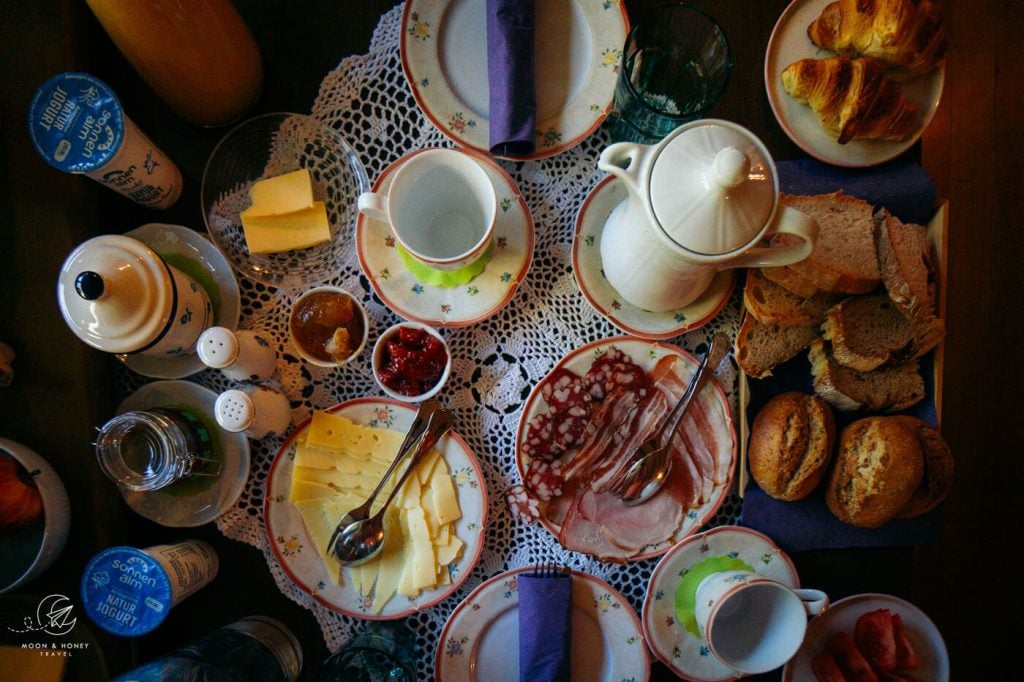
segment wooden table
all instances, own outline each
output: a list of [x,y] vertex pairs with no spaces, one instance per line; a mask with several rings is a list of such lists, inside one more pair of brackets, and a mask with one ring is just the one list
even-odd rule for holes
[[[0,435],[22,442],[48,458],[64,479],[72,501],[72,535],[59,562],[41,578],[17,592],[28,595],[76,594],[83,565],[92,554],[109,545],[173,540],[185,534],[153,525],[126,510],[96,467],[89,432],[111,414],[114,403],[111,359],[82,345],[62,322],[53,296],[59,265],[74,246],[97,233],[120,233],[152,220],[202,226],[197,190],[205,158],[224,131],[198,129],[175,117],[155,98],[118,53],[83,3],[72,0],[9,3],[0,33],[0,146],[0,249],[5,265],[0,271],[0,339],[17,349],[15,384],[0,391]],[[948,311],[942,429],[957,459],[957,485],[944,507],[941,543],[930,547],[806,552],[795,556],[804,583],[827,589],[835,598],[869,590],[907,597],[931,616],[946,637],[956,679],[973,679],[983,669],[988,679],[1008,679],[1011,633],[1019,629],[1021,602],[1018,590],[999,593],[1015,566],[1011,557],[1021,533],[1009,530],[1022,506],[1015,484],[1021,479],[1021,362],[1017,359],[1019,319],[1024,312],[1021,161],[1020,125],[1024,124],[1024,70],[1021,66],[1024,8],[1013,1],[983,0],[972,3],[945,2],[951,43],[942,105],[922,144],[913,149],[950,202]],[[56,72],[90,70],[112,85],[137,123],[174,156],[186,178],[187,192],[174,208],[159,215],[133,205],[87,179],[63,175],[46,166],[32,151],[25,129],[26,106],[37,85]],[[248,0],[238,3],[266,57],[266,80],[257,111],[309,111],[321,79],[346,55],[366,52],[373,27],[391,1]],[[132,641],[97,635],[111,674],[116,674],[237,617],[260,612],[283,620],[301,640],[307,657],[303,679],[311,679],[327,651],[313,616],[278,593],[259,551],[225,539],[210,525],[188,533],[216,543],[223,563],[216,587],[176,608],[155,634]],[[778,160],[803,156],[775,122],[763,90],[762,64],[769,33],[786,0],[696,2],[720,20],[733,46],[735,69],[725,94],[711,114],[739,122],[761,137]],[[661,0],[631,0],[627,6],[634,19]],[[670,672],[655,664],[653,679],[672,679]]]

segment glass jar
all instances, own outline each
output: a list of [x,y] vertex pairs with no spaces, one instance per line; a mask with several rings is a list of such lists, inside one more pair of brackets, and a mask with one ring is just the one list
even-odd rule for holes
[[221,469],[221,462],[214,457],[212,437],[209,429],[200,417],[189,409],[168,407],[126,412],[111,419],[100,429],[96,444],[97,457],[101,468],[106,475],[124,489],[135,491],[147,491],[158,490],[188,476],[218,476]]
[[416,642],[414,633],[403,623],[390,621],[372,621],[359,633],[343,644],[340,649],[327,658],[318,675],[317,682],[414,682],[416,678]]

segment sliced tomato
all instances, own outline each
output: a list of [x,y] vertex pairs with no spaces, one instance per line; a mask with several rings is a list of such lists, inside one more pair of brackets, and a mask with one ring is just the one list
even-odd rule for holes
[[895,668],[902,671],[913,670],[917,669],[919,665],[919,660],[906,634],[904,626],[900,615],[893,613],[892,618],[893,628],[896,651],[896,664]]
[[828,653],[823,652],[813,657],[810,663],[813,672],[816,678],[817,682],[846,682],[846,678],[843,674],[839,666],[833,656]]
[[826,641],[825,649],[835,660],[849,682],[878,682],[878,677],[872,669],[870,665],[858,648],[854,638],[846,632],[838,632]]
[[854,636],[857,646],[871,665],[878,670],[894,670],[897,666],[897,655],[892,616],[888,609],[879,609],[862,614],[858,619],[855,626]]

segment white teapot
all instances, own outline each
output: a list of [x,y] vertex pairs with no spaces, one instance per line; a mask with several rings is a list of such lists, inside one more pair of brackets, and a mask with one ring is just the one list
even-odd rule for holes
[[[819,227],[811,217],[779,203],[777,170],[764,144],[747,129],[725,120],[703,119],[682,125],[657,144],[649,146],[625,142],[611,145],[601,153],[597,167],[620,177],[629,194],[609,215],[601,236],[600,247],[603,270],[609,283],[625,301],[648,311],[666,311],[686,306],[702,295],[720,269],[788,265],[805,259],[811,253]],[[779,232],[795,237],[773,246],[758,246],[762,239]]]

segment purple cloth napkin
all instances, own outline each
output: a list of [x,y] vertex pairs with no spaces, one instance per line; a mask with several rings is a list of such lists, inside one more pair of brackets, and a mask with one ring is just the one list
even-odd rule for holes
[[[895,520],[877,529],[865,529],[846,524],[835,518],[824,503],[824,483],[808,498],[795,502],[783,502],[770,498],[750,479],[744,495],[739,524],[767,534],[786,552],[828,548],[936,544],[939,538],[940,508],[917,518]],[[903,221],[926,224],[933,214],[936,192],[933,180],[913,161],[896,161],[868,170],[835,168],[813,161],[778,162],[781,191],[794,194],[817,194],[840,190],[887,209]],[[749,379],[750,400],[747,412],[749,423],[767,400],[778,393],[791,390],[813,393],[810,364],[805,353],[773,369],[773,376],[765,380]],[[931,425],[936,424],[932,353],[921,359],[920,370],[925,383],[926,399],[901,413],[915,415]],[[849,413],[835,410],[837,434],[850,422],[865,415],[862,411]]]
[[500,156],[522,156],[531,154],[535,151],[536,101],[534,77],[534,31],[535,21],[533,0],[487,0],[487,51],[489,86],[490,151]]
[[553,573],[541,575],[522,573],[518,579],[519,603],[519,678],[521,682],[568,682],[570,678],[572,619],[572,574]]

